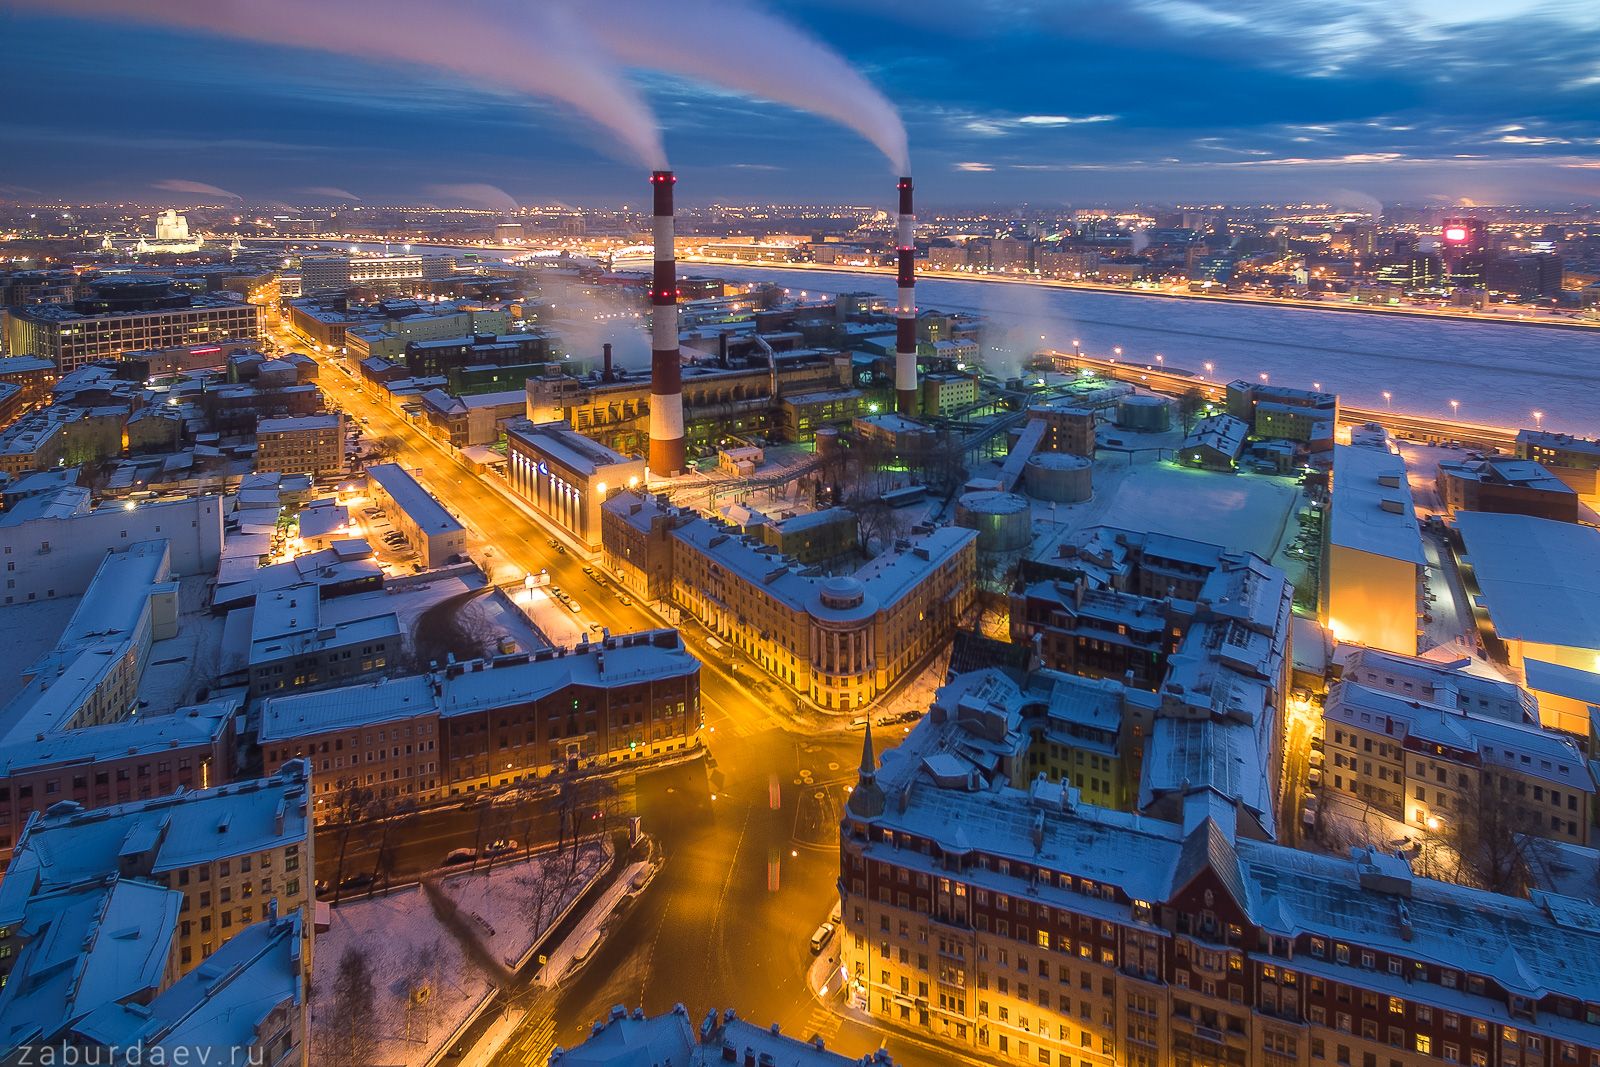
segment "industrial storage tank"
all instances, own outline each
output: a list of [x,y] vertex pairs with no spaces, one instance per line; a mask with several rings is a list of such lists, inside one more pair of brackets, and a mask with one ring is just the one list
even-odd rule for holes
[[980,556],[997,555],[1020,552],[1028,547],[1032,536],[1031,505],[1028,499],[1018,494],[1000,491],[975,491],[964,494],[957,500],[956,525],[978,531],[977,550]]
[[1133,431],[1154,433],[1165,432],[1170,428],[1171,401],[1167,397],[1137,394],[1122,398],[1117,404],[1116,425]]
[[816,453],[817,457],[829,457],[837,453],[840,443],[840,434],[837,428],[830,426],[818,427],[815,435]]
[[1077,503],[1089,500],[1092,495],[1092,480],[1093,462],[1088,458],[1065,453],[1039,453],[1028,459],[1023,478],[1028,492],[1039,499],[1059,503]]

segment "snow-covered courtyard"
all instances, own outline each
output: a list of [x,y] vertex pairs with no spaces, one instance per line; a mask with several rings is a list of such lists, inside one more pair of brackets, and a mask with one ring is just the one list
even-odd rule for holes
[[[609,849],[597,841],[569,849],[547,851],[524,861],[458,873],[439,880],[439,902],[418,884],[368,899],[350,900],[333,909],[330,927],[316,936],[310,1005],[312,1049],[324,1048],[350,1027],[353,1010],[370,1017],[371,1063],[416,1065],[430,1063],[533,948],[543,934],[613,862]],[[363,958],[374,985],[370,1008],[351,1004],[334,991],[343,958],[352,950]]]

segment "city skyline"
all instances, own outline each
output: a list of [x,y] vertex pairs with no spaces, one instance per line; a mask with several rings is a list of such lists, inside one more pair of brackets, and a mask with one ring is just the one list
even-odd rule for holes
[[[1594,201],[1600,180],[1600,34],[1578,4],[1410,4],[1399,10],[1352,2],[1329,12],[1296,6],[1251,11],[1147,0],[1115,14],[1092,5],[1036,5],[1019,13],[947,4],[910,6],[885,0],[865,9],[838,3],[769,5],[855,65],[903,113],[919,183],[928,202],[1317,201],[1364,210],[1382,201],[1559,204]],[[404,64],[123,23],[64,18],[10,5],[15,110],[4,135],[22,150],[0,169],[0,196],[200,202],[207,186],[250,201],[412,203],[498,207],[493,187],[517,202],[637,203],[638,168],[613,136],[559,104]],[[867,201],[888,169],[871,143],[833,121],[683,77],[631,69],[625,76],[659,118],[666,150],[699,199],[810,202]],[[410,164],[426,145],[426,172]],[[832,165],[814,168],[819,148]]]

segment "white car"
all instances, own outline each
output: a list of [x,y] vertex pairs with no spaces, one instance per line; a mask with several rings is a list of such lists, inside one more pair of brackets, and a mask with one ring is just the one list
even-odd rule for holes
[[813,955],[820,954],[834,934],[836,927],[832,922],[825,922],[816,929],[810,941],[810,949]]

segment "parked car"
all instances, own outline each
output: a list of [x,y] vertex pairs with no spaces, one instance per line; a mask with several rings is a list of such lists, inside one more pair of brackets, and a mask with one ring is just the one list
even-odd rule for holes
[[448,853],[443,862],[444,867],[474,863],[477,858],[476,850],[469,848],[458,848]]
[[565,606],[574,614],[580,613],[582,609],[580,604],[569,597],[565,601]]
[[820,954],[831,938],[836,928],[832,922],[823,922],[813,934],[810,941],[810,949],[813,955]]
[[484,849],[484,855],[490,857],[497,857],[517,850],[519,846],[515,839],[497,839]]

